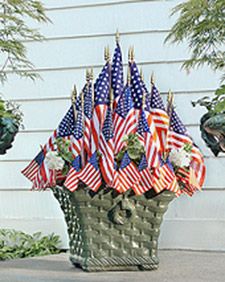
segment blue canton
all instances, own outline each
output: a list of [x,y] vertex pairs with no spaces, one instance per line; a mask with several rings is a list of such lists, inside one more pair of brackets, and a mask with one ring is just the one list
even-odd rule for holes
[[131,109],[133,108],[133,103],[131,95],[130,87],[128,86],[126,86],[122,94],[119,99],[117,106],[115,110],[115,112],[123,118],[125,118],[130,110]]
[[110,79],[110,66],[108,62],[107,62],[103,68],[94,86],[95,96],[95,106],[99,105],[100,104],[104,104],[109,105],[109,101]]
[[136,63],[132,62],[134,63],[129,63],[131,74],[131,93],[135,109],[140,109],[142,108],[143,92],[143,84],[137,67]]
[[58,137],[64,137],[72,135],[74,131],[75,127],[75,122],[73,106],[72,105],[60,123],[58,127],[57,132]]
[[171,118],[171,122],[170,126],[173,131],[179,134],[187,135],[187,130],[186,128],[178,116],[174,109],[172,111]]
[[81,156],[79,155],[73,160],[72,164],[73,168],[78,172],[81,168]]
[[106,118],[104,122],[102,132],[105,138],[106,142],[107,142],[111,139],[113,138],[113,129],[112,112],[110,106],[107,110]]
[[89,162],[97,171],[99,169],[98,165],[97,152],[95,152],[91,157],[89,161]]
[[112,65],[112,87],[114,94],[114,99],[122,94],[124,81],[123,80],[123,73],[122,56],[121,49],[118,43],[115,49],[114,54]]
[[126,151],[122,159],[121,163],[120,168],[123,169],[128,166],[131,162],[131,161],[127,152]]
[[142,110],[141,115],[141,116],[138,122],[138,133],[141,135],[143,135],[144,132],[150,132],[147,120],[146,119],[145,113]]
[[82,138],[83,134],[83,113],[81,109],[78,113],[77,118],[77,119],[74,131],[74,135],[77,140],[80,140],[78,139]]
[[84,113],[87,118],[90,119],[92,118],[92,106],[93,108],[92,101],[92,85],[91,83],[85,88],[84,95]]
[[143,155],[139,165],[138,168],[139,171],[141,171],[148,167],[147,160],[145,155]]
[[165,107],[162,99],[156,87],[154,86],[156,85],[153,85],[152,90],[151,97],[150,106],[151,108],[155,108],[160,109],[165,111]]
[[35,158],[34,160],[36,161],[39,166],[43,163],[45,156],[43,150],[41,150]]

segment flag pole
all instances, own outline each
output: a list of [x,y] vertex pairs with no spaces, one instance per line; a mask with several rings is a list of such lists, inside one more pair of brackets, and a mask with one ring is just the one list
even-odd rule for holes
[[77,91],[76,86],[74,83],[74,87],[72,91],[71,97],[72,107],[73,105],[74,118],[76,121],[76,107],[75,103],[76,105],[77,95]]
[[117,44],[119,44],[120,38],[120,34],[118,29],[116,30],[115,39]]

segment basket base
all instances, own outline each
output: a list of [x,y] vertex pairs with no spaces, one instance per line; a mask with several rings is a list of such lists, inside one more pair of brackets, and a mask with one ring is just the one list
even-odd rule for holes
[[77,267],[81,268],[85,271],[89,272],[104,271],[141,271],[139,270],[146,271],[155,270],[158,268],[159,262],[158,258],[156,257],[107,257],[99,259],[95,258],[89,258],[85,260],[79,257],[73,256],[71,254],[70,259],[71,261],[74,266]]

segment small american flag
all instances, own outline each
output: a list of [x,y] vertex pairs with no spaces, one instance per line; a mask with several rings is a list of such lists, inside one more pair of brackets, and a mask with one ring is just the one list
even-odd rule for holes
[[167,139],[169,127],[169,117],[167,113],[161,97],[155,85],[152,85],[152,89],[150,102],[150,106],[152,117],[154,122],[158,137],[159,137],[160,147],[161,152],[164,152],[166,148],[167,143]]
[[136,190],[136,186],[135,184],[139,183],[140,178],[140,174],[137,168],[134,163],[130,160],[128,153],[126,152],[123,157],[119,170],[119,178],[121,190],[121,192],[125,192],[131,188],[133,189],[135,187]]
[[99,168],[97,156],[97,152],[95,152],[91,157],[84,168],[80,171],[79,175],[79,179],[84,183],[91,189],[96,192],[101,185],[102,183],[101,174]]
[[117,43],[117,45],[115,49],[112,64],[112,83],[111,83],[114,95],[114,103],[113,108],[115,109],[117,105],[119,98],[121,95],[123,91],[124,84],[123,75],[122,54],[121,49],[119,43]]
[[192,146],[191,156],[192,158],[191,167],[196,171],[197,179],[199,183],[199,185],[201,188],[204,182],[206,170],[204,162],[203,156],[199,149],[193,142],[192,138],[190,137],[186,128],[180,119],[173,107],[171,115],[170,128],[168,143],[168,145],[169,149],[176,148],[181,148],[186,144],[191,144]]
[[103,177],[106,183],[110,186],[112,186],[113,181],[114,177],[114,150],[113,133],[113,129],[112,112],[111,107],[108,107],[105,121],[104,122],[101,134],[100,135],[99,150],[101,154],[100,162],[100,166],[102,174]]
[[138,70],[137,66],[135,62],[129,62],[130,71],[131,75],[131,93],[134,105],[134,107],[136,115],[136,120],[138,124],[139,115],[141,108],[142,110],[143,100],[143,91],[142,87],[143,85],[140,74]]
[[165,162],[161,161],[161,165],[158,169],[158,177],[154,177],[153,183],[153,187],[156,192],[158,193],[165,189],[169,190],[167,189],[171,187],[172,187],[172,185],[176,176],[175,176],[173,168],[171,163],[167,160],[167,162]]
[[152,189],[152,185],[153,183],[152,179],[152,175],[149,168],[148,169],[148,165],[147,161],[146,156],[143,155],[143,156],[138,167],[138,169],[140,173],[141,178],[140,179],[140,184],[137,190],[136,194],[142,194],[151,189]]
[[89,159],[91,155],[91,122],[93,110],[93,104],[92,106],[93,96],[93,91],[92,82],[90,81],[86,86],[84,92],[84,147],[88,157]]
[[148,167],[151,168],[155,168],[159,166],[159,152],[158,147],[157,147],[152,134],[148,125],[144,110],[141,110],[140,115],[138,127],[138,132],[140,137],[141,136],[143,139],[144,145],[146,153],[146,158],[148,163]]
[[117,106],[115,110],[114,117],[114,138],[115,154],[116,154],[121,150],[125,143],[123,140],[124,135],[128,135],[135,132],[137,127],[136,122],[135,109],[134,111],[133,105],[130,88],[127,84],[126,86],[118,101]]
[[95,101],[93,114],[91,123],[92,135],[92,153],[94,153],[99,147],[99,139],[100,135],[106,115],[107,109],[109,105],[110,99],[109,100],[110,84],[110,66],[109,62],[107,62],[102,70],[102,71],[96,81],[95,86],[94,84],[95,97]]
[[76,120],[73,132],[73,134],[70,138],[72,142],[71,142],[75,158],[77,155],[81,155],[83,156],[83,136],[83,132],[84,126],[83,121],[84,123],[84,117],[83,110],[81,107],[77,114],[77,120]]
[[73,140],[74,140],[75,122],[75,118],[74,114],[73,107],[71,106],[57,128],[50,137],[48,141],[44,146],[38,156],[41,156],[42,160],[42,164],[38,167],[34,166],[36,157],[22,172],[27,178],[33,182],[33,188],[45,188],[49,187],[58,180],[62,180],[62,175],[59,171],[55,172],[51,170],[49,170],[45,162],[45,156],[49,151],[53,151],[57,150],[55,143],[56,138],[60,137],[71,141],[72,145],[70,146],[70,150],[73,154],[73,156],[77,155],[77,151],[74,149],[74,145]]
[[78,187],[79,179],[78,175],[81,168],[81,157],[79,154],[74,160],[72,163],[72,166],[67,176],[66,180],[64,184],[64,186],[72,192],[74,192]]
[[24,174],[29,180],[33,182],[35,179],[37,175],[38,171],[40,168],[44,160],[45,156],[44,152],[42,149],[38,154],[29,164],[23,171],[22,169],[22,174]]

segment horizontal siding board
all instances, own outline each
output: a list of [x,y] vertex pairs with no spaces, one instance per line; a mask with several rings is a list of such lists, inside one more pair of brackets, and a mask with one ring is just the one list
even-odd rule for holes
[[197,218],[195,219],[187,219],[169,220],[165,220],[162,225],[159,246],[162,249],[183,249],[204,250],[221,251],[225,251],[225,220],[215,219],[208,219],[202,220]]
[[[15,99],[28,98],[63,97],[70,97],[72,86],[76,84],[79,92],[85,84],[85,68],[80,69],[58,70],[40,72],[42,79],[35,82],[25,79],[20,79],[12,75],[9,77],[9,81],[3,87],[2,91],[6,97]],[[161,92],[166,92],[170,89],[174,91],[184,92],[189,91],[212,91],[218,87],[220,79],[220,73],[216,74],[208,68],[206,67],[191,71],[189,75],[184,71],[180,71],[181,63],[169,64],[150,64],[152,63],[142,65],[143,72],[145,77],[145,81],[149,88],[149,78],[152,72],[154,71],[156,83]],[[94,68],[94,77],[96,78],[101,68]],[[201,95],[199,92],[199,98]]]
[[169,17],[171,10],[180,1],[144,1],[137,3],[129,3],[121,5],[97,6],[83,8],[74,6],[74,10],[71,6],[67,9],[57,10],[49,10],[47,13],[53,24],[40,24],[40,30],[46,37],[57,36],[79,35],[80,34],[113,33],[118,29],[122,32],[127,31],[131,31],[155,29],[169,29],[177,17]]
[[169,205],[169,209],[165,215],[165,219],[171,220],[174,219],[197,219],[195,218],[202,219],[225,219],[225,204],[224,206],[225,198],[225,193],[218,191],[204,191],[200,193],[197,193],[191,198],[185,195],[183,195],[175,200]]
[[[28,55],[36,69],[62,67],[85,66],[86,64],[93,65],[97,65],[103,61],[103,54],[104,46],[109,45],[112,53],[115,46],[115,40],[113,36],[101,38],[100,37],[92,38],[63,40],[27,43]],[[135,57],[137,62],[142,61],[149,61],[153,62],[162,61],[183,61],[189,57],[186,44],[178,45],[176,48],[176,52],[174,52],[174,45],[168,44],[164,44],[166,33],[149,33],[151,34],[140,33],[140,34],[124,36],[121,37],[121,46],[125,63],[127,59],[128,50],[131,45],[135,46]]]
[[[21,170],[28,165],[28,161],[11,161],[13,162],[8,161],[4,162],[2,161],[0,164],[0,172],[1,172],[0,176],[2,180],[0,184],[0,189],[23,189],[25,188],[30,189],[32,185],[21,173]],[[203,188],[209,188],[224,189],[225,187],[224,182],[225,184],[224,166],[225,168],[225,158],[206,158],[205,161],[207,169],[206,180]]]
[[29,218],[36,219],[40,219],[44,218],[47,219],[63,218],[63,214],[56,199],[54,197],[51,191],[17,191],[19,192],[11,191],[0,191],[0,219],[7,218],[15,218],[20,219],[24,218],[29,219]]

